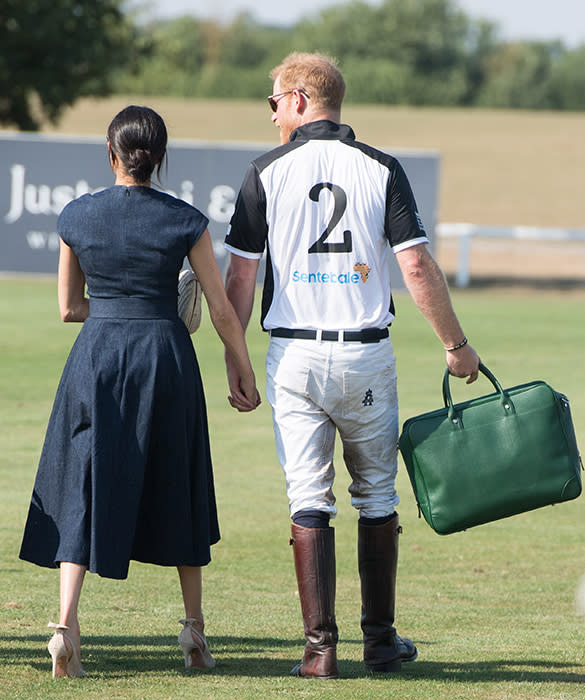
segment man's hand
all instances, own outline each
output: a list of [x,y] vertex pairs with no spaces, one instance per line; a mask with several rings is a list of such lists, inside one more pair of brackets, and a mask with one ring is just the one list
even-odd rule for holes
[[446,358],[447,366],[451,375],[459,378],[463,378],[467,377],[467,384],[474,382],[478,378],[480,358],[471,345],[467,344],[464,346],[452,351],[446,350]]
[[240,375],[235,365],[228,354],[226,353],[225,359],[226,365],[226,370],[230,392],[228,399],[231,406],[241,412],[250,412],[259,406],[261,402],[261,398],[256,388],[254,377],[244,380]]

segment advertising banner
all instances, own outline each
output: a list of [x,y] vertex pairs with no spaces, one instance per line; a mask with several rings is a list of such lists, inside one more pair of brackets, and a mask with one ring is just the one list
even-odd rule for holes
[[[105,140],[68,136],[33,135],[5,132],[0,134],[0,272],[56,274],[58,259],[59,241],[56,229],[57,216],[69,201],[86,193],[100,190],[113,184],[113,177],[108,160]],[[208,216],[216,257],[223,272],[228,259],[223,243],[239,187],[248,165],[255,157],[273,148],[275,144],[249,144],[179,141],[170,141],[168,151],[168,169],[161,173],[161,188],[194,205]],[[439,159],[437,153],[390,150],[404,167],[413,187],[421,215],[428,233],[433,237],[438,199]],[[400,286],[400,273],[396,278],[395,286]]]

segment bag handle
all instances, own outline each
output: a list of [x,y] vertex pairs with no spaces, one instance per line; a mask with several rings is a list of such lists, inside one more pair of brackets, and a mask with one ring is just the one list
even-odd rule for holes
[[[515,413],[515,408],[511,399],[506,393],[497,379],[492,373],[484,364],[479,363],[479,371],[491,382],[497,393],[500,393],[500,402],[503,408],[505,414],[510,414]],[[442,389],[445,406],[448,408],[448,416],[452,423],[461,426],[459,418],[455,415],[455,409],[450,389],[450,374],[447,368],[444,375]]]

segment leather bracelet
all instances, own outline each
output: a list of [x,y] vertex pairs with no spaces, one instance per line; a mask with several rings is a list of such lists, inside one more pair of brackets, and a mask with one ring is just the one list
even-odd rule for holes
[[449,352],[457,350],[463,347],[468,343],[468,339],[464,336],[463,340],[459,343],[455,345],[452,347],[445,347],[444,349]]

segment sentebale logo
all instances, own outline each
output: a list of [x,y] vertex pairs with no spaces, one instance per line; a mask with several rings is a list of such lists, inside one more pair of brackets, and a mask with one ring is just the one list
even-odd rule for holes
[[343,285],[365,283],[367,282],[371,268],[365,263],[360,262],[353,265],[352,271],[342,272],[303,272],[296,269],[292,274],[292,280],[294,283],[315,284],[335,284]]

